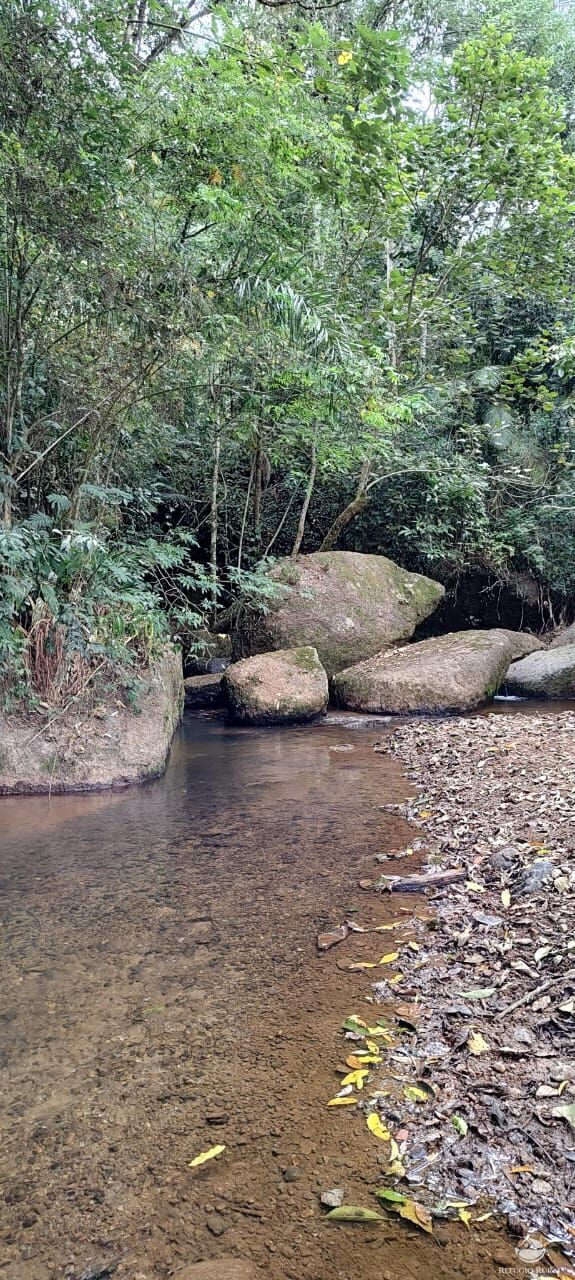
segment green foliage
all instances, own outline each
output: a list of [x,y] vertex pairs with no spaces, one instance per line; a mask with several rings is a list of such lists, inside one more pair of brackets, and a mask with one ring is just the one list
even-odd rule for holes
[[4,672],[34,686],[31,658],[39,636],[61,650],[60,697],[99,663],[126,671],[146,662],[164,635],[194,645],[193,633],[244,590],[244,608],[270,607],[263,565],[298,546],[316,550],[331,533],[344,545],[388,554],[446,577],[477,566],[502,576],[527,570],[566,600],[573,589],[573,397],[575,386],[573,307],[573,110],[575,99],[572,23],[547,0],[509,0],[502,12],[493,0],[398,0],[393,10],[371,3],[343,4],[312,23],[298,7],[247,4],[184,22],[175,3],[98,0],[48,0],[40,9],[18,0],[0,14],[0,199],[2,203],[0,321],[0,487],[3,493],[1,631]]

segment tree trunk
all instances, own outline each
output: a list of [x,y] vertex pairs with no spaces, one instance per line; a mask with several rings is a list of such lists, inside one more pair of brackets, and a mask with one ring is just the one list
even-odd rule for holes
[[215,421],[214,434],[214,440],[210,514],[210,567],[211,589],[211,609],[213,623],[215,621],[217,614],[218,579],[217,559],[218,537],[218,494],[221,439],[219,417]]
[[333,523],[323,540],[319,549],[321,551],[328,551],[332,549],[343,531],[364,509],[367,505],[368,499],[367,495],[364,493],[355,498],[340,514]]
[[298,523],[297,531],[292,550],[292,557],[296,557],[299,553],[303,538],[308,510],[312,495],[315,481],[317,467],[316,450],[315,441],[312,445],[311,462],[310,472]]
[[365,459],[361,468],[355,497],[343,510],[332,524],[324,538],[319,549],[321,551],[327,551],[332,549],[343,531],[365,508],[368,501],[367,490],[371,467],[371,459]]

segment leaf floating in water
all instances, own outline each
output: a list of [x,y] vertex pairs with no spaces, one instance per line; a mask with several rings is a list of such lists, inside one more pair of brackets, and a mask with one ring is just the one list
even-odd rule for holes
[[225,1144],[219,1144],[199,1154],[190,1162],[188,1167],[192,1168],[200,1166],[208,1161],[221,1155],[225,1150]]
[[350,929],[346,923],[327,932],[319,934],[317,938],[317,946],[319,951],[324,952],[343,941],[347,938]]
[[341,1080],[342,1086],[353,1085],[359,1090],[363,1088],[366,1079],[369,1075],[369,1069],[354,1069]]
[[362,1035],[367,1031],[367,1023],[355,1015],[349,1015],[351,1016],[345,1019],[342,1025],[342,1029]]
[[367,1125],[371,1133],[378,1138],[385,1141],[391,1141],[391,1134],[381,1120],[380,1116],[375,1112],[371,1112],[367,1118]]
[[374,1210],[360,1206],[343,1205],[333,1209],[326,1215],[327,1219],[338,1221],[357,1222],[362,1222],[383,1221],[382,1216]]
[[364,1053],[363,1051],[349,1056],[346,1060],[346,1065],[352,1070],[360,1070],[369,1065],[380,1065],[382,1061],[382,1057],[375,1053]]

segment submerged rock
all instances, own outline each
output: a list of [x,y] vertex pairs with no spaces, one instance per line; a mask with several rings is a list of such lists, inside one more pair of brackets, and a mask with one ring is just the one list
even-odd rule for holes
[[186,708],[197,710],[223,706],[225,702],[224,692],[222,686],[222,673],[198,675],[189,677],[184,680],[185,702]]
[[316,648],[305,646],[256,655],[233,664],[224,673],[222,683],[231,713],[238,720],[255,724],[291,723],[308,721],[324,713],[328,699],[328,683],[326,673],[319,660]]
[[439,712],[451,710],[468,710],[490,699],[501,685],[513,654],[513,637],[519,634],[495,629],[451,633],[380,654],[339,673],[333,680],[334,697],[339,704],[352,710],[398,714],[409,712]]
[[268,651],[312,644],[329,675],[354,662],[370,657],[381,650],[411,637],[417,625],[433,612],[444,594],[444,587],[429,578],[409,572],[382,556],[343,552],[320,552],[291,559],[279,560],[268,575],[277,592],[266,615],[246,609],[240,611],[233,639],[233,656],[237,659]]
[[157,776],[165,768],[173,735],[181,715],[184,697],[181,652],[167,646],[160,656],[141,676],[136,709],[114,702],[93,707],[72,704],[64,714],[56,714],[52,721],[42,720],[36,715],[0,715],[0,795],[99,790],[126,786]]
[[519,661],[513,663],[508,672],[506,680],[506,688],[509,693],[533,697],[556,699],[575,697],[575,643],[532,654]]

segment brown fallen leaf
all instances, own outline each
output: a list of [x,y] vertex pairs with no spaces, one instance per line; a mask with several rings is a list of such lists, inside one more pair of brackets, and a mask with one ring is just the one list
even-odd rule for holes
[[320,952],[324,952],[343,941],[347,938],[349,931],[349,926],[345,923],[329,931],[318,934],[317,941],[317,947]]

